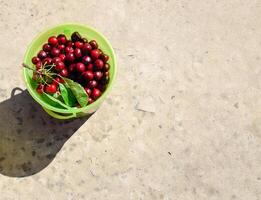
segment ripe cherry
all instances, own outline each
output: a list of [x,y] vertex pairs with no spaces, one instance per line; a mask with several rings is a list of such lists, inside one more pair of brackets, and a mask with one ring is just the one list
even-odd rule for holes
[[58,57],[60,53],[60,50],[59,49],[54,47],[51,51],[51,53],[54,57]]
[[76,41],[75,43],[75,47],[81,49],[83,47],[83,43],[79,41]]
[[97,88],[101,91],[104,92],[106,88],[106,86],[102,84],[98,84]]
[[93,64],[91,63],[87,65],[87,70],[88,70],[92,71],[93,69]]
[[52,58],[48,57],[46,58],[41,62],[45,65],[51,65],[52,63]]
[[87,87],[93,89],[91,88],[95,88],[98,84],[97,81],[93,80],[89,81],[89,83],[87,85]]
[[52,47],[47,43],[43,45],[42,49],[47,52],[50,52]]
[[104,76],[109,76],[109,71],[106,71],[104,74]]
[[83,72],[82,75],[84,78],[84,79],[88,81],[93,80],[94,76],[94,74],[90,71],[86,70],[88,71]]
[[78,32],[74,32],[71,36],[71,40],[74,42],[79,41],[81,40],[81,36]]
[[70,67],[68,68],[69,72],[74,72],[76,67],[76,64],[74,63],[68,66]]
[[69,75],[68,72],[68,71],[65,67],[60,73],[61,76],[66,77]]
[[66,46],[71,47],[73,46],[73,42],[71,40],[67,40]]
[[42,94],[44,91],[44,85],[40,83],[37,88],[36,91],[40,94]]
[[91,40],[89,43],[92,47],[93,49],[97,49],[98,47],[98,45],[96,41],[95,40]]
[[42,64],[43,63],[39,62],[35,65],[37,70],[41,69],[42,68]]
[[58,44],[58,40],[55,36],[51,36],[50,38],[49,36],[48,43],[52,46],[56,46]]
[[98,89],[96,88],[95,87],[92,91],[91,97],[96,100],[97,98],[101,96],[101,91]]
[[105,71],[109,71],[110,67],[110,66],[107,62],[104,66],[103,70]]
[[81,49],[79,48],[77,48],[74,50],[74,54],[76,58],[80,58],[82,55]]
[[101,84],[106,85],[109,81],[109,76],[103,76],[101,80],[100,81]]
[[82,38],[82,42],[85,43],[89,42],[88,41],[86,38]]
[[90,104],[94,102],[94,100],[90,97],[89,96],[88,103],[89,104]]
[[57,47],[60,51],[63,51],[65,49],[65,45],[62,44]]
[[[60,62],[63,60],[59,57],[55,57],[52,59],[53,63]],[[60,55],[59,54],[59,56],[60,56]]]
[[65,68],[65,64],[61,61],[57,61],[55,64],[55,68],[57,71],[61,71]]
[[88,65],[92,60],[90,56],[85,56],[82,58],[82,62],[86,65]]
[[46,85],[44,90],[46,90],[44,91],[50,94],[54,94],[57,90],[57,88],[55,84],[49,84],[51,85]]
[[101,58],[105,64],[109,59],[109,56],[107,54],[103,54],[102,53]]
[[64,55],[66,54],[60,54],[59,57],[61,60],[62,61],[64,61],[66,56]]
[[95,73],[94,71],[94,76],[95,80],[99,81],[102,77],[103,75],[104,74],[100,71],[96,71]]
[[101,59],[97,59],[95,62],[95,65],[97,69],[101,70],[103,68],[104,64],[102,60]]
[[68,53],[65,58],[65,60],[70,61],[68,62],[73,62],[75,59],[74,54],[72,53]]
[[61,44],[66,44],[67,40],[65,35],[61,34],[56,38],[58,39],[58,43]]
[[56,77],[53,82],[52,84],[55,84],[57,86],[60,84],[58,83],[63,83],[64,82],[62,78],[58,77]]
[[98,59],[100,55],[100,51],[97,49],[95,49],[91,51],[91,56],[94,60]]
[[85,65],[82,63],[80,62],[76,64],[76,70],[81,73],[85,71]]
[[67,46],[66,48],[65,46],[65,53],[69,54],[67,53],[73,53],[74,51],[74,50],[71,46]]
[[32,59],[32,63],[35,64],[36,64],[41,61],[40,58],[36,57],[33,57]]
[[91,45],[89,43],[85,43],[82,48],[82,50],[84,54],[88,54],[92,49]]
[[41,60],[47,57],[47,55],[45,51],[41,50],[38,54],[38,58],[42,59]]
[[90,88],[85,87],[85,89],[84,87],[85,91],[90,98],[92,92]]

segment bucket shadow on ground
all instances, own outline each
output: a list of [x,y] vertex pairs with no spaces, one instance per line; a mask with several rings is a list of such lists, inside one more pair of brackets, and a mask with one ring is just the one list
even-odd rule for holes
[[[21,89],[15,88],[12,92],[11,98],[0,103],[0,173],[7,176],[14,177],[23,177],[32,175],[40,171],[50,164],[64,144],[88,119],[90,116],[83,118],[66,121],[55,119],[46,114],[40,106],[32,99],[27,90],[22,91]],[[14,95],[18,89],[19,93],[20,94]]]

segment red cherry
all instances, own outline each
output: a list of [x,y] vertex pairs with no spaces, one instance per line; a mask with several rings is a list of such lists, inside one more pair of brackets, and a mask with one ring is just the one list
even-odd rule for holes
[[61,60],[62,61],[64,61],[66,56],[64,55],[66,54],[60,54],[59,57]]
[[106,86],[102,84],[98,84],[97,89],[98,89],[103,92],[105,91],[106,87]]
[[58,39],[58,43],[61,44],[66,44],[67,40],[65,35],[61,34],[56,38]]
[[109,76],[109,71],[107,71],[103,74],[106,76]]
[[41,69],[42,65],[42,64],[43,63],[39,62],[35,65],[37,70]]
[[65,53],[69,54],[67,53],[73,53],[74,51],[73,47],[69,46],[68,45],[65,49]]
[[53,82],[52,84],[56,85],[57,86],[60,84],[58,83],[63,83],[64,82],[62,78],[58,77],[56,77]]
[[73,64],[70,65],[68,69],[70,73],[71,72],[75,71],[76,66],[77,65],[73,63]]
[[100,71],[96,71],[95,73],[94,71],[94,76],[95,80],[99,81],[102,77],[103,75],[104,74]]
[[89,83],[87,85],[87,87],[93,89],[91,88],[95,88],[98,84],[97,81],[93,80],[89,81]]
[[32,63],[35,64],[36,64],[41,61],[40,58],[36,57],[33,57],[32,59]]
[[98,45],[96,41],[95,40],[91,40],[89,43],[92,47],[93,49],[97,49],[98,47]]
[[69,75],[68,72],[68,71],[65,67],[60,73],[61,76],[66,77]]
[[105,64],[109,59],[109,56],[105,54],[103,54],[102,53],[101,58]]
[[52,58],[48,57],[46,58],[41,62],[45,65],[51,65],[52,63]]
[[85,87],[85,89],[84,87],[85,91],[90,98],[92,92],[90,88]]
[[85,65],[82,63],[80,62],[76,64],[76,70],[81,73],[85,71]]
[[49,84],[51,85],[46,85],[45,88],[45,92],[49,93],[50,94],[54,94],[57,90],[57,88],[55,84]]
[[88,70],[92,71],[93,69],[93,64],[91,63],[87,65],[87,70]]
[[102,60],[101,59],[97,59],[95,62],[95,65],[97,69],[101,70],[103,68],[104,64]]
[[91,57],[96,60],[97,59],[98,59],[100,55],[100,51],[97,49],[95,49],[91,51]]
[[43,48],[44,51],[49,52],[50,52],[52,47],[47,43],[45,44],[44,44],[42,48]]
[[[59,57],[54,57],[52,60],[53,63],[60,62],[63,60]],[[59,56],[60,56],[60,55],[59,54]]]
[[58,46],[58,48],[61,52],[62,51],[65,49],[65,45],[62,44]]
[[88,65],[92,60],[90,56],[85,56],[82,58],[82,62],[86,65]]
[[58,41],[56,37],[55,36],[51,36],[50,38],[49,36],[48,43],[52,46],[56,46],[58,43]]
[[90,71],[86,71],[82,73],[82,75],[85,79],[86,80],[88,81],[93,80],[94,76],[94,74]]
[[36,91],[40,94],[42,94],[44,91],[44,85],[40,83],[37,88]]
[[94,102],[94,100],[93,99],[89,97],[88,102],[88,104],[90,104]]
[[95,87],[92,91],[91,97],[96,100],[97,98],[101,96],[101,91],[98,89],[96,88]]
[[82,56],[81,49],[77,48],[74,50],[74,54],[76,58],[80,58]]
[[76,41],[75,43],[75,47],[81,49],[83,47],[83,43],[79,41]]
[[92,49],[91,45],[89,43],[85,43],[82,48],[82,50],[84,54],[88,54]]
[[66,46],[71,47],[73,46],[73,42],[71,40],[67,40]]
[[110,67],[110,66],[107,62],[104,66],[103,70],[105,71],[109,71]]
[[82,38],[82,42],[85,43],[89,42],[88,41],[86,38]]
[[47,53],[45,51],[41,50],[38,54],[38,58],[42,59],[41,60],[47,57]]
[[103,76],[101,80],[100,81],[101,84],[106,85],[109,81],[109,76]]
[[58,57],[60,53],[60,50],[59,49],[54,47],[51,51],[51,53],[54,57]]
[[65,67],[64,63],[61,61],[57,61],[55,64],[55,69],[58,71],[62,71]]
[[72,53],[68,53],[65,58],[65,60],[70,61],[68,62],[73,62],[75,59],[74,54]]

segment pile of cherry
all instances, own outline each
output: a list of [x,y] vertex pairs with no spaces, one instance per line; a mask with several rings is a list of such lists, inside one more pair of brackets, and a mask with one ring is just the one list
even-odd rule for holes
[[82,38],[78,32],[74,32],[68,40],[65,35],[61,34],[57,36],[53,36],[49,37],[48,42],[44,44],[38,55],[32,58],[32,62],[35,66],[37,70],[41,70],[42,66],[53,65],[52,71],[58,75],[51,83],[47,84],[39,84],[37,88],[37,92],[40,93],[47,92],[45,93],[53,94],[60,90],[59,89],[58,84],[62,82],[61,76],[65,77],[77,82],[83,86],[89,98],[88,102],[89,104],[99,98],[106,88],[106,86],[109,81],[109,71],[110,65],[106,62],[109,60],[109,56],[104,53],[99,47],[95,40],[88,41],[86,38]]

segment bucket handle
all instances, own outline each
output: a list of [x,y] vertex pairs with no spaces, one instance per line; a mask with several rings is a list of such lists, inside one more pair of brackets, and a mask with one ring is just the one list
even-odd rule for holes
[[63,119],[68,119],[75,118],[76,117],[76,113],[74,113],[74,112],[69,115],[64,116],[66,115],[61,115],[50,110],[43,107],[44,110],[51,116],[55,118],[65,120]]

